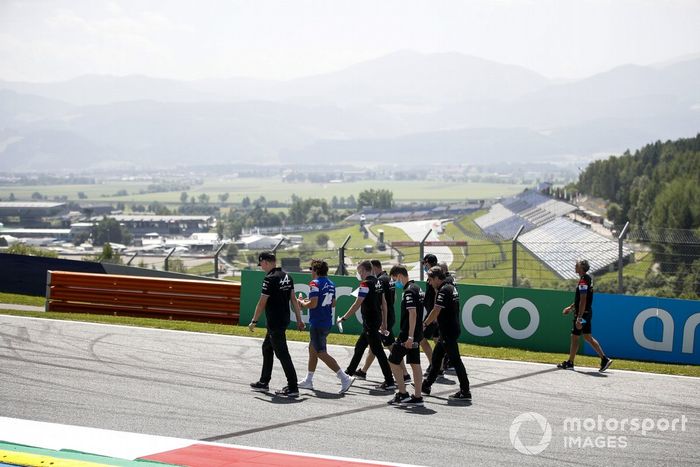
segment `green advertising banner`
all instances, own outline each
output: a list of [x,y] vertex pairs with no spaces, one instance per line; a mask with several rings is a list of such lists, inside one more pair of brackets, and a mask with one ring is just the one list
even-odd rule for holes
[[[570,316],[562,316],[562,309],[573,302],[573,292],[509,288],[504,287],[457,284],[460,297],[462,330],[460,342],[489,346],[522,348],[526,350],[569,353],[569,338],[572,322]],[[264,272],[244,270],[242,277],[240,323],[245,326],[251,321],[260,293]],[[360,282],[353,276],[328,276],[336,284],[337,302],[334,319],[347,311],[355,300],[353,294]],[[311,275],[307,273],[289,273],[294,281],[296,293],[307,295]],[[359,312],[343,324],[344,332],[350,334],[360,334],[362,330],[361,316]],[[394,332],[398,331],[400,297],[397,298],[394,312],[397,317]],[[292,321],[289,329],[296,329],[294,313],[290,310]],[[308,323],[308,310],[302,310],[303,321]],[[265,327],[264,313],[258,326]],[[417,282],[425,290],[425,282]],[[334,327],[334,332],[340,332]]]

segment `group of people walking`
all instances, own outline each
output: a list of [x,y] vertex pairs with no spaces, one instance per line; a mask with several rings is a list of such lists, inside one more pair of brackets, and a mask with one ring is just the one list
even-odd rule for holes
[[[423,406],[423,394],[431,395],[433,385],[446,368],[453,369],[459,381],[459,390],[448,398],[454,401],[471,401],[469,377],[460,356],[458,342],[461,331],[459,292],[444,263],[439,264],[434,254],[427,254],[421,261],[428,278],[425,292],[410,278],[406,265],[394,265],[387,274],[379,260],[366,260],[359,263],[357,269],[360,280],[355,301],[345,313],[333,322],[336,299],[335,284],[327,277],[329,268],[324,260],[312,260],[309,268],[312,276],[307,297],[295,296],[293,279],[277,265],[274,252],[264,252],[259,255],[259,265],[266,274],[263,280],[260,298],[249,326],[252,332],[264,311],[268,330],[262,344],[263,364],[260,379],[250,385],[253,390],[268,392],[275,356],[280,362],[289,384],[275,393],[280,396],[297,397],[300,389],[314,389],[314,375],[319,359],[337,375],[340,385],[339,394],[347,392],[356,379],[365,379],[367,370],[376,358],[385,379],[377,389],[384,391],[396,391],[389,404],[407,406]],[[571,333],[571,349],[569,359],[557,366],[572,370],[580,335],[584,336],[601,358],[600,372],[607,370],[613,361],[605,355],[600,345],[591,335],[593,289],[587,260],[576,262],[576,270],[580,276],[573,304],[563,310],[564,315],[573,312],[574,322]],[[356,342],[353,355],[345,371],[327,351],[327,337],[334,323],[339,325],[360,311],[363,330]],[[301,314],[302,309],[309,309],[309,348],[308,369],[305,379],[299,381],[287,347],[286,330],[290,323],[290,305],[296,316],[297,329],[306,329]],[[395,314],[394,305],[397,290],[401,291],[399,333],[394,337]],[[426,372],[422,372],[420,352],[421,348],[430,362]],[[357,369],[368,346],[370,351],[362,369]],[[409,382],[413,382],[413,395],[406,389]],[[412,368],[409,374],[406,364]],[[384,348],[389,350],[388,358]]]
[[[409,276],[407,268],[403,265],[394,265],[387,274],[379,260],[361,261],[357,267],[360,283],[355,301],[346,312],[333,323],[333,315],[336,302],[335,284],[328,278],[328,264],[321,260],[312,260],[310,266],[312,278],[307,297],[295,296],[293,279],[277,265],[275,253],[265,251],[259,255],[259,265],[266,274],[262,286],[261,295],[249,326],[252,331],[264,311],[267,324],[267,332],[262,345],[263,363],[260,379],[250,385],[252,390],[269,392],[274,355],[279,359],[287,379],[288,385],[275,393],[280,396],[298,397],[300,388],[313,389],[313,378],[319,359],[336,374],[340,383],[339,393],[345,393],[357,378],[365,379],[367,370],[376,358],[385,380],[377,389],[384,391],[397,391],[388,404],[411,406],[423,406],[423,394],[430,394],[432,385],[443,371],[443,358],[448,357],[459,379],[460,389],[449,399],[467,401],[471,400],[468,377],[459,354],[458,339],[460,333],[458,292],[445,268],[438,266],[436,255],[428,254],[422,260],[427,273],[427,292],[423,291]],[[363,330],[357,340],[352,358],[346,369],[342,370],[337,362],[327,351],[326,338],[335,323],[340,325],[360,310]],[[303,330],[305,326],[301,317],[301,309],[309,309],[310,336],[307,376],[299,382],[286,343],[286,330],[290,323],[290,305],[296,316],[297,329]],[[396,337],[393,333],[395,322],[394,305],[397,288],[401,293],[399,331]],[[422,347],[431,362],[424,375],[421,365],[420,351]],[[363,369],[357,369],[368,346],[370,350]],[[408,394],[408,382],[413,382],[413,394]],[[430,347],[429,338],[435,338],[435,348]],[[411,374],[407,370],[406,363],[411,367]],[[385,352],[385,346],[389,351],[389,357]]]

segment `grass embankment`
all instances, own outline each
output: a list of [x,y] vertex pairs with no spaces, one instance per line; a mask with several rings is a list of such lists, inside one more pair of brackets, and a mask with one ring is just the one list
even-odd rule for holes
[[[150,318],[139,318],[51,312],[27,312],[0,309],[0,314],[40,318],[113,324],[184,331],[264,338],[264,329],[257,329],[251,333],[246,326],[238,326],[154,319]],[[566,355],[559,353],[549,353],[529,351],[519,349],[460,344],[460,351],[463,356],[556,364],[562,361]],[[613,368],[618,369],[656,373],[700,377],[700,366],[667,364],[621,360],[616,359]],[[354,346],[357,336],[333,333],[328,336],[328,342],[332,344]],[[600,359],[581,355],[576,358],[576,366],[597,368]],[[308,342],[308,333],[301,331],[287,331],[288,340]],[[31,299],[25,304],[43,305],[44,298],[38,297],[27,297]],[[0,299],[4,296],[8,299],[6,294],[0,294]]]

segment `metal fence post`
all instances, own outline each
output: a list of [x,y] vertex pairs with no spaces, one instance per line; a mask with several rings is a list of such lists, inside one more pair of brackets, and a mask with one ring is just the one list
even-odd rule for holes
[[335,273],[338,275],[347,275],[347,269],[345,265],[345,248],[351,237],[351,235],[347,235],[346,239],[340,247],[338,251],[339,266]]
[[132,261],[138,256],[138,252],[135,252],[133,256],[130,258],[126,264],[127,265],[131,265]]
[[426,240],[431,233],[432,232],[432,228],[428,230],[428,231],[421,241],[419,245],[419,258],[418,260],[419,264],[420,276],[420,280],[423,281],[424,279],[424,269],[422,263],[422,261],[424,257],[424,244]]
[[219,247],[215,253],[214,258],[214,274],[215,278],[219,278],[219,272],[218,274],[219,268],[218,269],[219,264],[219,255],[223,248],[229,244],[225,243]]
[[276,244],[272,250],[272,253],[275,254],[277,250],[285,240],[285,238],[281,238],[277,244]]
[[167,255],[164,261],[164,271],[169,271],[169,266],[168,261],[171,256],[172,256],[176,249],[174,246],[169,253]]
[[518,238],[524,228],[524,225],[521,225],[517,232],[512,240],[512,287],[517,287],[518,283],[517,276],[517,244]]
[[624,290],[623,277],[623,244],[624,238],[627,234],[628,229],[629,225],[629,220],[623,228],[618,237],[618,293],[622,294]]

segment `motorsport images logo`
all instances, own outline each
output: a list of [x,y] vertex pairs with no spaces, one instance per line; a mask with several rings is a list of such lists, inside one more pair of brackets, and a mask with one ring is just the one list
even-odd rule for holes
[[[535,412],[527,412],[519,415],[513,420],[509,431],[511,443],[516,450],[527,455],[537,455],[546,449],[550,444],[552,436],[552,428],[545,417]],[[537,435],[541,439],[536,444],[530,445],[524,445],[520,438],[521,425],[526,424],[533,427],[533,421],[535,426],[539,427],[539,430],[535,430]]]

